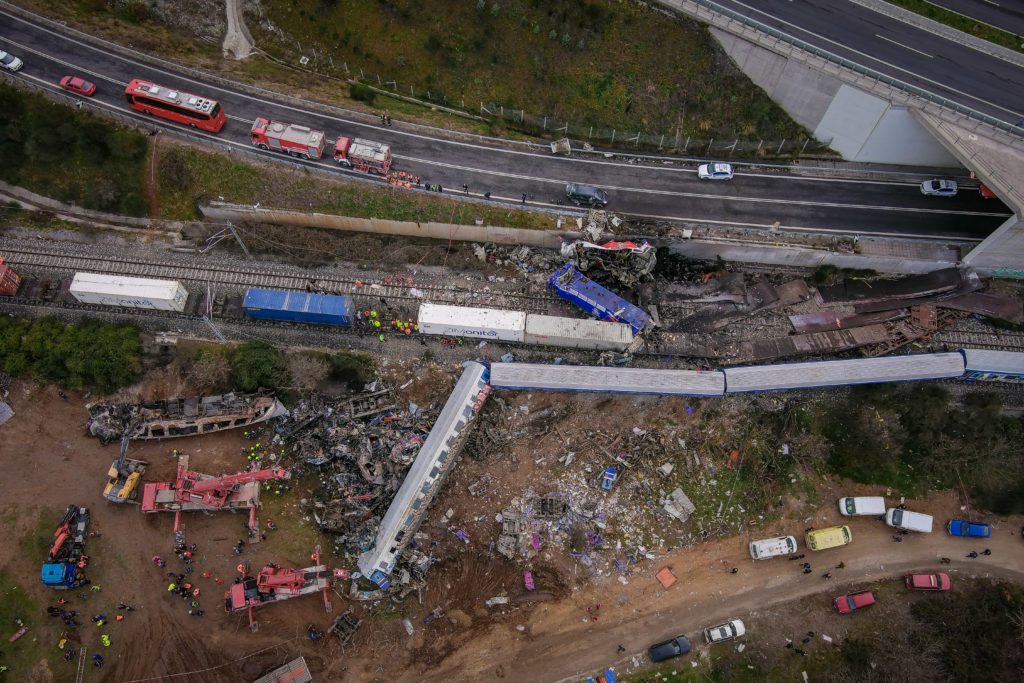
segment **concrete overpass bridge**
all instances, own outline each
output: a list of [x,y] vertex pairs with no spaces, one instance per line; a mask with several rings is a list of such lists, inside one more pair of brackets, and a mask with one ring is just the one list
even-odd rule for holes
[[[943,95],[866,66],[779,29],[729,6],[729,0],[659,0],[661,5],[709,25],[713,35],[740,68],[798,122],[820,140],[830,140],[832,148],[851,161],[930,166],[965,167],[1002,199],[1015,214],[963,258],[963,262],[986,274],[1024,279],[1024,120],[1006,121],[1015,117],[1006,106],[986,111],[964,105],[973,98]],[[987,54],[1024,71],[1024,55],[986,42],[878,0],[849,0],[855,4],[880,14],[883,21],[904,22]]]

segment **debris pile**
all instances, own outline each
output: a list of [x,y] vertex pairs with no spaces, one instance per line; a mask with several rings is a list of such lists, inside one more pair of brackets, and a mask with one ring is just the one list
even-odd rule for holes
[[475,243],[472,246],[475,256],[482,262],[496,265],[513,267],[524,273],[540,272],[544,273],[558,266],[557,256],[551,251],[531,248],[526,246],[503,246],[488,242],[483,244]]
[[425,411],[413,403],[399,409],[390,389],[378,389],[376,381],[364,392],[352,398],[335,399],[319,394],[311,394],[292,409],[290,415],[275,426],[275,444],[280,444],[285,450],[284,461],[317,468],[322,483],[308,504],[313,518],[321,529],[335,536],[336,544],[353,553],[370,548],[381,519],[430,430],[433,420],[426,417]]

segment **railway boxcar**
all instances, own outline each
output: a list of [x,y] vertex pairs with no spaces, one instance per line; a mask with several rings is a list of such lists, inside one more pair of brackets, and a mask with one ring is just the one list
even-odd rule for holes
[[435,335],[478,338],[523,343],[526,320],[525,312],[493,309],[465,307],[424,303],[419,307],[418,320],[418,328],[421,333]]
[[548,277],[548,284],[559,296],[581,308],[588,313],[603,320],[628,324],[636,334],[653,325],[653,319],[646,312],[581,274],[570,262]]
[[16,296],[21,283],[21,276],[12,268],[4,263],[3,259],[0,257],[0,296]]
[[671,370],[515,363],[491,363],[490,384],[496,389],[532,389],[695,396],[723,396],[725,389],[725,379],[722,371],[716,370],[707,371]]
[[998,381],[1020,383],[1024,382],[1024,353],[987,350],[988,349],[961,349],[961,353],[965,362],[965,379],[979,381]]
[[633,341],[634,337],[631,327],[626,324],[534,314],[527,314],[525,325],[525,343],[533,344],[575,348],[624,351]]
[[243,310],[246,315],[253,318],[340,326],[344,327],[352,324],[354,306],[351,298],[347,296],[315,294],[295,291],[259,289],[251,288],[246,292],[243,302]]
[[79,303],[105,305],[132,308],[183,312],[188,296],[187,290],[177,281],[130,277],[84,272],[77,272],[69,288],[70,293]]
[[728,368],[724,370],[727,394],[750,392],[808,388],[935,379],[958,378],[964,374],[964,359],[960,353],[942,353],[938,354],[919,354],[873,358],[793,363]]

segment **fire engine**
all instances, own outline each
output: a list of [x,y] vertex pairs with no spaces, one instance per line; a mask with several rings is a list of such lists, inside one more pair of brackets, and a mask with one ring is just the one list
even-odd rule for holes
[[380,175],[387,175],[390,169],[392,161],[392,155],[389,145],[359,138],[339,137],[335,145],[334,158],[341,166]]
[[305,126],[274,121],[260,117],[253,122],[250,133],[252,144],[260,149],[273,150],[308,159],[319,160],[323,154],[325,142],[325,135],[323,131],[315,130]]

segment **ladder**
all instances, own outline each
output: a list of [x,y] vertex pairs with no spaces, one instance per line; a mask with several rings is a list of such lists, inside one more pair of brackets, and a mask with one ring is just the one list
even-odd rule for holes
[[75,683],[81,683],[84,676],[86,659],[87,655],[87,650],[85,646],[81,646],[80,650],[77,671],[75,681]]

